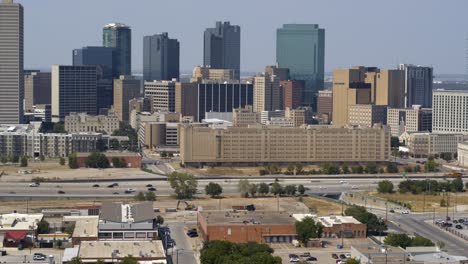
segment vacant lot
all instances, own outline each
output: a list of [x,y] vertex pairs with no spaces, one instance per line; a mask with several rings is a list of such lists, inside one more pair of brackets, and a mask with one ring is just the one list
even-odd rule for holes
[[[342,207],[341,204],[337,203],[327,200],[314,197],[304,197],[303,199],[303,203],[313,212],[317,213],[319,215],[324,215],[341,214]],[[346,205],[345,207],[342,209],[346,209]]]
[[[425,211],[431,211],[435,209],[437,211],[445,211],[447,207],[441,207],[440,203],[442,199],[448,200],[443,194],[428,195],[420,194],[416,195],[411,193],[403,194],[398,193],[386,194],[373,193],[375,196],[398,202],[411,204],[412,211],[422,212],[425,204]],[[453,210],[453,208],[456,204],[458,212],[464,211],[468,211],[468,195],[465,193],[457,193],[459,194],[449,193],[449,210]]]

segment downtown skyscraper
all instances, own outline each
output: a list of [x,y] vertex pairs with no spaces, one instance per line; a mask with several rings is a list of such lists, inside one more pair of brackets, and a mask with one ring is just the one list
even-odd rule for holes
[[282,28],[277,29],[276,58],[279,68],[288,68],[290,72],[290,78],[294,80],[301,80],[305,81],[305,88],[303,91],[303,105],[314,106],[314,99],[319,90],[322,90],[324,86],[324,70],[325,48],[325,30],[321,28],[316,24],[284,24]]
[[24,29],[23,8],[21,4],[16,3],[12,0],[3,0],[0,4],[0,123],[14,124],[23,123],[23,110],[24,90],[23,64],[24,34],[23,36]]
[[213,69],[232,69],[236,71],[236,78],[239,79],[240,75],[240,45],[241,33],[240,26],[234,25],[230,25],[230,22],[216,22],[216,28],[207,28],[204,33],[204,66],[208,66]]
[[120,75],[131,75],[131,30],[129,26],[123,24],[117,23],[109,23],[104,26],[103,31],[103,46],[110,48],[115,48],[116,55],[114,62],[114,68],[117,76]]
[[145,36],[143,40],[143,76],[145,81],[162,80],[166,80],[179,79],[180,47],[179,41],[176,39],[170,39],[167,32],[164,33],[150,36]]
[[432,108],[433,86],[433,68],[429,67],[419,66],[407,64],[400,64],[398,69],[404,71],[405,83],[405,87],[404,91],[405,95],[405,107],[410,108],[414,105],[419,105],[425,108]]

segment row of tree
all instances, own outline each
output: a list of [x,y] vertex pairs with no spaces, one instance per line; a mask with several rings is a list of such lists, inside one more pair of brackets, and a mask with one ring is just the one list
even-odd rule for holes
[[301,195],[305,194],[306,188],[302,185],[288,185],[283,187],[277,180],[271,184],[271,186],[266,183],[262,183],[258,184],[250,183],[248,179],[243,179],[238,181],[238,190],[243,197],[250,197],[248,196],[254,197],[258,194],[262,196],[265,196],[269,194],[277,195],[281,195],[294,196],[297,192]]
[[[400,182],[398,186],[400,193],[406,193],[410,192],[413,194],[420,194],[424,192],[433,194],[444,191],[457,192],[463,192],[464,190],[463,181],[461,177],[457,177],[451,181],[445,181],[441,182],[434,180],[408,180]],[[380,193],[394,193],[394,186],[392,182],[388,180],[379,181],[377,191]]]
[[259,244],[254,242],[242,243],[234,243],[227,241],[206,241],[201,251],[200,260],[202,264],[243,264],[247,263],[252,264],[281,264],[282,262],[281,258],[277,256],[271,256],[274,250],[266,244]]
[[[100,152],[92,152],[87,158],[85,162],[87,168],[100,168],[102,169],[109,168],[111,164],[105,154]],[[124,159],[116,157],[112,157],[111,161],[114,168],[126,168],[127,164]],[[78,168],[78,164],[77,157],[76,153],[74,153],[68,156],[68,164],[71,169],[76,169]],[[64,165],[65,161],[62,157],[61,160],[61,165]]]
[[357,220],[362,223],[367,225],[367,233],[370,234],[379,234],[384,231],[387,230],[387,226],[383,218],[378,217],[374,214],[371,213],[367,211],[365,207],[359,206],[350,206],[352,207],[348,207],[345,211],[345,215],[354,217]]
[[425,247],[430,246],[434,246],[434,243],[430,240],[421,236],[416,236],[412,238],[410,237],[406,234],[393,233],[389,233],[384,240],[385,244],[396,247],[400,247],[404,248],[409,247],[416,247],[421,246]]

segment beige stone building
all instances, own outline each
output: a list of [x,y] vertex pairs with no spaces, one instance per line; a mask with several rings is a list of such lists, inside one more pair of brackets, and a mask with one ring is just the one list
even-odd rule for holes
[[416,132],[421,131],[432,132],[432,109],[422,108],[419,106],[413,106],[413,108],[388,108],[387,113],[387,125],[391,127],[392,136],[399,136],[406,132]]
[[279,110],[282,108],[281,103],[281,91],[279,83],[279,79],[274,75],[270,75],[266,73],[257,75],[254,79],[254,100],[253,104],[254,108],[254,112],[260,113],[262,111],[270,111]]
[[457,155],[459,166],[466,167],[468,167],[468,142],[462,142],[458,144],[458,148],[457,151],[458,155]]
[[236,77],[235,70],[231,69],[213,69],[209,67],[202,66],[198,66],[194,68],[191,80],[191,82],[202,82],[206,80],[217,81],[231,81],[236,80]]
[[384,126],[376,126],[372,128],[350,127],[312,126],[296,128],[283,128],[263,126],[258,126],[246,128],[238,127],[232,127],[224,129],[218,129],[188,125],[180,125],[179,130],[179,136],[181,160],[182,164],[194,165],[198,166],[208,164],[251,164],[276,162],[280,163],[289,162],[370,162],[385,161],[389,159],[390,153],[390,130]]
[[307,112],[303,109],[294,109],[286,108],[285,111],[285,118],[293,122],[293,126],[298,127],[303,125],[306,123],[305,120],[305,112]]
[[132,76],[120,76],[120,78],[114,80],[114,110],[116,114],[120,121],[129,122],[129,115],[130,111],[129,106],[129,101],[132,99],[141,97],[142,93],[141,92],[141,81],[136,79]]
[[405,74],[403,70],[391,69],[393,70],[380,70],[380,72],[376,74],[376,80],[375,97],[375,101],[372,101],[377,105],[381,105],[396,108],[403,108],[405,100]]
[[377,123],[386,124],[386,112],[387,106],[379,106],[371,104],[358,104],[349,106],[348,111],[349,124],[354,125],[358,125],[367,127],[371,127]]
[[[269,65],[265,67],[265,73],[269,74],[271,76],[276,75],[280,82],[281,81],[285,81],[291,79],[289,78],[290,72],[288,68],[280,68],[276,66],[270,65]],[[301,96],[302,98],[302,95]]]
[[244,108],[233,109],[233,126],[238,127],[247,127],[250,125],[255,125],[260,123],[260,114],[258,113],[253,112],[253,107],[251,106],[247,106]]
[[429,133],[415,132],[413,133],[408,133],[407,140],[406,144],[409,150],[409,154],[415,157],[425,157],[432,156],[443,153],[449,153],[453,154],[457,153],[458,144],[463,142],[466,139],[463,134],[439,133]]
[[144,81],[144,93],[145,97],[150,98],[151,104],[153,111],[171,112],[175,112],[175,87],[177,80],[173,79],[172,81],[168,81],[164,80],[160,81]]
[[107,116],[102,115],[96,116],[87,115],[86,113],[70,113],[70,115],[66,116],[64,124],[65,130],[69,133],[94,132],[104,132],[107,134],[111,135],[114,131],[119,129],[119,120],[117,116],[111,111]]
[[433,93],[433,132],[448,133],[459,133],[468,134],[468,91],[464,90],[435,90]]

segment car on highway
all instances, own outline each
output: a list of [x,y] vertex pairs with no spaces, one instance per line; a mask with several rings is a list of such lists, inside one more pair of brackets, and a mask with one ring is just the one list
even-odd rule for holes
[[146,186],[147,188],[152,187],[154,186],[151,184],[147,184]]
[[10,191],[9,194],[16,194],[16,192],[14,191]]
[[354,186],[353,184],[352,189],[359,189],[359,187],[355,185]]
[[95,184],[91,187],[97,188],[101,186],[99,184]]
[[33,256],[33,260],[38,261],[43,261],[47,259],[45,258],[47,258],[45,254],[39,253],[34,253]]
[[36,182],[32,182],[34,183],[29,184],[29,187],[39,187],[40,185],[40,183]]
[[132,188],[129,188],[125,190],[126,195],[127,194],[130,194],[136,192],[136,190]]
[[151,187],[146,190],[150,191],[154,191],[153,192],[157,190],[155,189],[157,188]]
[[118,192],[113,192],[114,195],[118,195],[120,193]]
[[389,212],[391,213],[395,213],[395,210],[394,209],[390,209]]
[[60,190],[56,193],[61,194],[65,194],[65,191],[61,190]]
[[327,187],[319,186],[319,189],[327,189]]
[[410,213],[409,210],[403,210],[402,209],[401,214],[409,214]]
[[289,254],[289,261],[292,262],[299,262],[300,260],[299,256],[295,254]]

